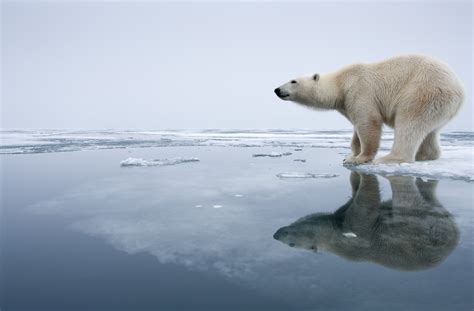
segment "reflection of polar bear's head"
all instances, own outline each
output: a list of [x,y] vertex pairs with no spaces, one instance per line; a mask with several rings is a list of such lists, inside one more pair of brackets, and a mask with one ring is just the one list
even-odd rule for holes
[[314,214],[303,218],[288,226],[281,228],[274,234],[274,238],[290,246],[311,250],[325,250],[351,260],[358,261],[371,261],[389,267],[404,270],[417,270],[433,267],[441,263],[453,250],[457,245],[459,234],[457,227],[452,217],[441,205],[435,196],[436,181],[424,182],[420,179],[416,180],[412,177],[389,177],[392,190],[392,200],[382,202],[380,198],[378,183],[375,176],[363,175],[352,173],[351,179],[354,195],[348,202],[332,214]]
[[327,245],[326,241],[334,240],[336,232],[333,228],[336,224],[337,220],[331,215],[321,213],[317,213],[303,218],[299,220],[291,225],[281,228],[274,234],[274,238],[292,247],[310,250],[316,252],[320,249],[326,249]]

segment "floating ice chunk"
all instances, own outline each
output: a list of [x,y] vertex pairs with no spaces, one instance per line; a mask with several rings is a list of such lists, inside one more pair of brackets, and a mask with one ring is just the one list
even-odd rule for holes
[[141,158],[132,158],[130,157],[120,162],[120,165],[123,166],[146,166],[150,164],[152,162],[143,159]]
[[236,194],[233,196],[238,197],[243,197],[243,195],[241,194]]
[[351,232],[347,232],[342,234],[346,237],[348,237],[353,238],[358,236],[354,233],[352,232]]
[[276,175],[277,177],[282,178],[333,178],[338,176],[340,175],[334,174],[320,174],[306,173],[294,172],[291,172],[287,173],[280,173]]
[[121,167],[135,167],[142,166],[140,167],[151,166],[166,166],[173,165],[190,162],[196,162],[200,160],[197,158],[181,158],[181,157],[169,159],[163,159],[147,160],[140,158],[134,158],[130,157],[120,162]]
[[299,159],[294,159],[295,162],[304,162],[302,163],[306,162],[306,159],[301,159],[297,158]]
[[197,208],[199,208],[203,206],[199,204],[194,206]]
[[292,155],[292,153],[290,152],[273,152],[269,153],[265,153],[253,154],[253,157],[279,157]]
[[216,209],[224,207],[221,205],[213,205],[213,208],[217,208]]

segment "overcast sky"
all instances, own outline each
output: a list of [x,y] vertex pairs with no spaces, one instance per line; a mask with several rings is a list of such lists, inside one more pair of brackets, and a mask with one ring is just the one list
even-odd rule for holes
[[2,1],[1,58],[2,89],[1,100],[3,128],[256,128],[298,128],[323,129],[351,128],[349,122],[335,112],[312,111],[278,99],[273,92],[274,88],[294,77],[309,73],[332,71],[350,63],[376,61],[402,53],[421,53],[435,56],[449,64],[464,82],[467,95],[464,107],[448,129],[473,129],[472,90],[472,1],[431,3],[425,2],[353,3],[345,2],[328,3],[264,2],[227,3],[105,2],[93,1],[59,2]]

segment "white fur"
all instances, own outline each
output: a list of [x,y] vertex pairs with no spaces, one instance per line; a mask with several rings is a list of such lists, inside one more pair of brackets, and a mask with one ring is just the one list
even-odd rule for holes
[[431,160],[439,158],[440,152],[438,137],[440,129],[457,114],[464,100],[464,92],[462,84],[452,70],[445,64],[430,57],[418,55],[404,55],[375,63],[350,65],[332,73],[322,75],[316,80],[311,76],[302,77],[278,87],[283,100],[290,100],[308,107],[318,109],[331,109],[339,111],[354,125],[354,134],[352,144],[352,154],[344,161],[349,164],[359,164],[373,160],[378,149],[383,123],[395,129],[395,138],[391,152],[386,156],[376,160],[375,163],[391,163],[412,162],[416,160]]

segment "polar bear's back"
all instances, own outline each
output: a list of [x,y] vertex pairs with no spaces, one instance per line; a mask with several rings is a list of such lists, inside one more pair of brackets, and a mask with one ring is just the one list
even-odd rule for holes
[[436,59],[422,55],[402,55],[379,62],[365,65],[364,66],[363,74],[367,83],[366,87],[372,88],[373,95],[378,103],[386,121],[390,121],[395,115],[401,111],[409,111],[412,115],[428,113],[433,110],[445,110],[446,115],[452,116],[457,113],[464,99],[464,93],[462,84],[453,71],[444,63]]
[[422,55],[402,55],[379,62],[367,65],[368,68],[378,77],[389,81],[402,83],[425,83],[431,85],[435,84],[442,87],[447,86],[453,86],[457,87],[461,86],[459,80],[449,66],[441,61],[434,58]]

